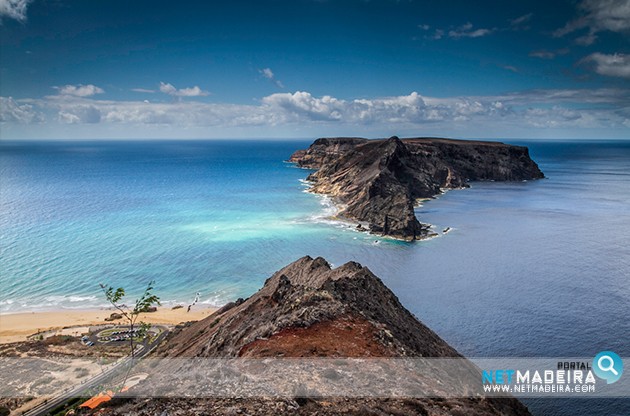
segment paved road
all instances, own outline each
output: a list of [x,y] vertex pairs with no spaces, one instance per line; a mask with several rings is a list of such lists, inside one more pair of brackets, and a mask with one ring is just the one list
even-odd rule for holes
[[[77,386],[72,389],[39,405],[22,414],[25,416],[44,416],[49,414],[49,412],[62,405],[74,397],[79,397],[85,394],[88,389],[99,386],[103,382],[109,381],[120,374],[121,366],[130,362],[131,358],[129,357],[121,360],[113,367],[107,370],[84,383]],[[168,328],[162,326],[158,326],[162,331],[155,340],[148,345],[142,346],[142,350],[136,350],[136,359],[138,360],[143,358],[156,348],[168,334]]]

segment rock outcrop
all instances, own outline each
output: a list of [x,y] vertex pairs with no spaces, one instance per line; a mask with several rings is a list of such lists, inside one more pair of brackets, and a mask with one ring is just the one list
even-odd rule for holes
[[[369,269],[351,261],[333,270],[322,257],[313,259],[307,256],[292,263],[274,274],[256,294],[219,314],[215,314],[197,323],[168,342],[168,357],[211,357],[248,355],[253,345],[263,338],[270,342],[276,334],[291,328],[311,328],[316,324],[348,319],[357,322],[369,322],[377,333],[385,327],[393,336],[391,345],[386,345],[389,356],[442,356],[461,357],[458,353],[418,320],[402,306],[395,295]],[[354,346],[346,344],[352,337],[336,339],[336,351],[327,351],[327,356],[353,356]],[[317,345],[310,345],[308,351],[292,354],[296,356],[308,356]],[[216,319],[220,321],[210,330],[209,325]]]
[[300,167],[317,170],[306,179],[313,183],[310,191],[331,196],[340,209],[338,216],[356,221],[373,233],[410,241],[423,238],[430,234],[429,226],[420,223],[413,212],[417,199],[434,197],[446,189],[468,187],[470,181],[518,181],[544,178],[543,174],[531,158],[526,147],[509,145],[503,143],[429,138],[400,139],[396,136],[385,140],[370,140],[358,138],[325,138],[316,140],[308,149],[295,152],[289,159]]
[[[193,360],[237,357],[265,359],[264,370],[269,371],[269,357],[341,358],[345,357],[451,357],[459,359],[467,366],[468,361],[403,307],[395,295],[368,269],[353,261],[334,269],[322,258],[307,257],[298,260],[275,273],[256,294],[183,329],[171,337],[156,353],[162,357],[188,362]],[[529,415],[527,409],[512,397],[492,398],[474,397],[432,398],[412,397],[400,398],[354,397],[301,398],[299,394],[292,398],[257,397],[253,398],[138,399],[107,409],[106,414],[240,414],[273,415],[277,414],[362,415],[450,415]],[[160,370],[169,385],[177,385],[176,371]],[[425,378],[426,385],[432,383],[441,388],[428,373]],[[342,376],[332,371],[325,376],[336,380]],[[291,384],[294,380],[287,376],[282,382]]]

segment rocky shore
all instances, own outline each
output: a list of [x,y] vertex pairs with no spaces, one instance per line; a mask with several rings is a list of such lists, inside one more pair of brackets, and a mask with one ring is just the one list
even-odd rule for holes
[[307,177],[312,184],[311,191],[330,196],[340,209],[338,216],[359,222],[359,227],[368,230],[373,233],[409,241],[425,238],[430,235],[429,226],[418,221],[414,213],[414,207],[418,199],[435,197],[445,189],[468,187],[470,181],[520,181],[544,178],[544,174],[530,157],[527,147],[509,145],[497,142],[470,141],[433,138],[418,138],[400,139],[395,136],[388,139],[374,140],[359,138],[322,138],[315,141],[308,149],[296,151],[288,160],[300,167],[318,170]]
[[[452,357],[460,360],[474,372],[475,368],[456,351],[402,306],[396,296],[367,268],[353,261],[334,269],[322,258],[313,258],[306,256],[276,272],[257,293],[245,300],[240,300],[202,320],[180,329],[156,352],[160,358],[172,360],[190,368],[159,368],[169,389],[179,389],[178,373],[187,376],[215,358],[234,358],[265,359],[265,372],[271,371],[272,358],[413,357]],[[528,409],[512,397],[493,398],[481,397],[440,397],[439,392],[448,387],[435,382],[432,374],[419,374],[425,385],[439,393],[432,397],[384,398],[368,397],[301,397],[299,393],[292,397],[227,397],[143,399],[139,398],[112,402],[110,406],[101,410],[100,414],[133,415],[164,414],[243,414],[258,415],[297,414],[340,415],[529,415]],[[194,378],[194,389],[201,392],[217,387],[218,379],[210,379]],[[280,382],[293,387],[294,380],[288,375],[281,375]],[[324,375],[339,384],[341,375],[333,373]],[[245,375],[239,375],[239,385],[247,381]],[[399,373],[393,373],[396,381]]]

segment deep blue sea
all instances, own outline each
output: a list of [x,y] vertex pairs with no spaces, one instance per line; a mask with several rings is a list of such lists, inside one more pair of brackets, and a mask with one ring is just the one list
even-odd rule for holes
[[[510,141],[526,145],[548,178],[540,181],[512,183],[473,183],[470,189],[450,191],[416,209],[420,221],[434,225],[437,232],[449,226],[452,231],[435,239],[409,244],[359,233],[347,225],[326,219],[334,211],[325,198],[304,192],[307,172],[284,162],[294,150],[309,146],[309,141],[239,141],[11,142],[0,140],[0,312],[34,310],[104,306],[98,282],[124,287],[131,293],[140,291],[149,280],[156,280],[156,291],[167,305],[190,302],[199,291],[203,303],[217,305],[253,294],[274,271],[304,255],[323,256],[336,266],[352,259],[370,267],[399,297],[405,306],[458,350],[467,356],[591,356],[602,350],[612,350],[623,356],[630,356],[630,142]],[[629,401],[584,401],[534,400],[527,402],[534,414],[630,414]]]

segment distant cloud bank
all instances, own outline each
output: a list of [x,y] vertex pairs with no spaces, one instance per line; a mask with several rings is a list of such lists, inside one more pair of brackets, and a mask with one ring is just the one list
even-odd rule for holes
[[[58,87],[59,94],[37,99],[17,99],[2,97],[0,101],[0,122],[4,125],[41,126],[68,125],[116,126],[122,128],[145,126],[170,126],[180,129],[200,127],[214,127],[223,129],[255,127],[269,137],[275,131],[290,127],[296,131],[361,130],[388,131],[402,129],[421,131],[426,128],[444,131],[444,135],[453,135],[453,131],[472,131],[485,128],[506,135],[515,129],[630,129],[630,89],[562,90],[532,90],[497,96],[477,96],[442,98],[423,96],[415,91],[408,95],[374,98],[342,99],[327,95],[315,96],[305,91],[272,94],[264,97],[256,104],[220,104],[189,101],[160,102],[99,100],[91,97],[103,91],[95,85]],[[597,55],[591,58],[600,72],[618,76],[630,76],[627,70],[627,57],[611,59]],[[160,90],[165,94],[180,96],[196,96],[204,92],[197,88],[177,89],[170,84],[161,83]],[[617,60],[625,62],[624,67]]]

